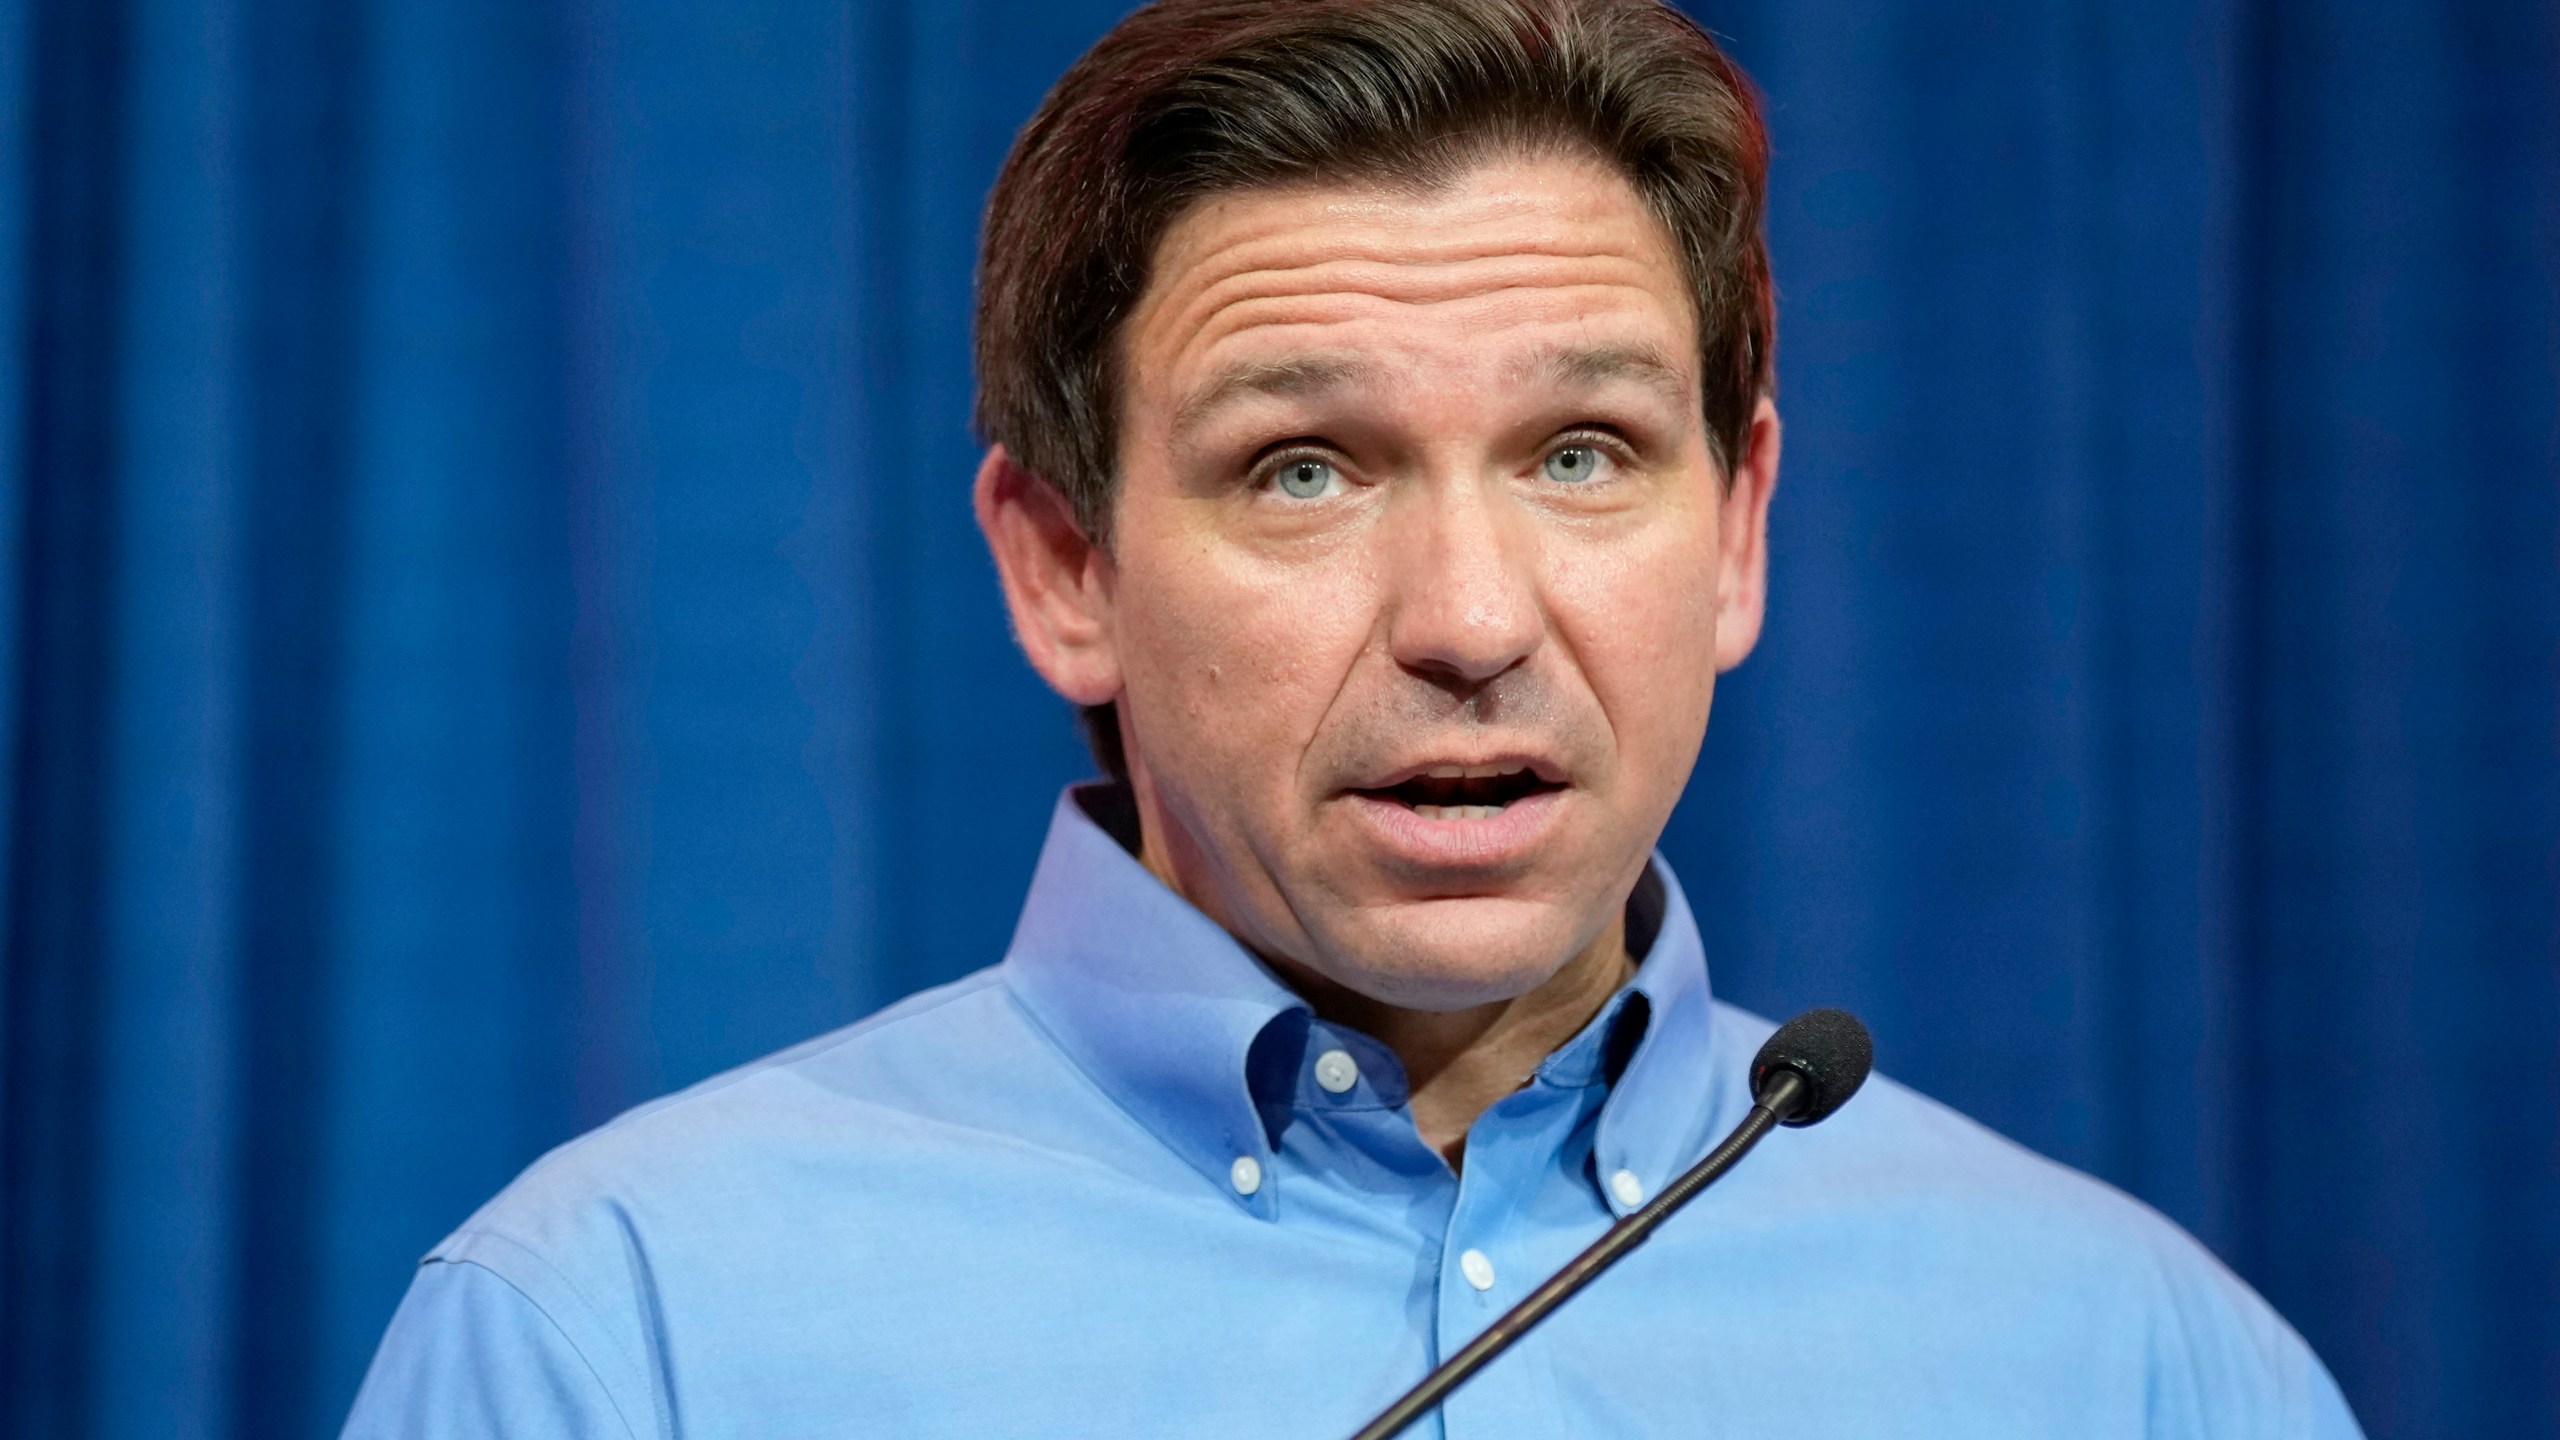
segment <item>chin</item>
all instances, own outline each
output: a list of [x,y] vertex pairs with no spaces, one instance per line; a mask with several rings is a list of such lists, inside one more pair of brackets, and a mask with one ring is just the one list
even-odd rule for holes
[[1325,944],[1325,977],[1374,1001],[1408,1009],[1446,1012],[1512,1000],[1548,981],[1604,928],[1598,923],[1582,924],[1542,902],[1497,897],[1472,897],[1404,902],[1366,911]]

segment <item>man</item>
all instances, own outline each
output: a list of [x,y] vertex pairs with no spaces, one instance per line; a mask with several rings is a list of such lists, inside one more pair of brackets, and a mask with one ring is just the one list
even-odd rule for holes
[[[1759,229],[1765,142],[1745,82],[1698,30],[1651,0],[1175,0],[1133,14],[1066,75],[1015,147],[988,212],[978,333],[986,457],[975,499],[1026,655],[1086,716],[1112,781],[1062,798],[1011,952],[995,968],[622,1119],[542,1161],[427,1258],[356,1406],[354,1436],[1345,1435],[1697,1157],[1748,1107],[1743,1072],[1767,1025],[1712,1001],[1689,902],[1651,849],[1698,754],[1716,679],[1758,634],[1780,427],[1771,397],[1772,294]],[[2355,1427],[2318,1361],[2264,1305],[2166,1221],[1881,1079],[1830,1123],[1772,1143],[1422,1425],[1446,1436],[2351,1436]]]

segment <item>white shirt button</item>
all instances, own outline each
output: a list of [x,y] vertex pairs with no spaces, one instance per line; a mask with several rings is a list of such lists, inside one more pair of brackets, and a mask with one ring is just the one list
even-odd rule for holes
[[1239,1195],[1250,1196],[1257,1192],[1262,1182],[1262,1169],[1258,1161],[1250,1156],[1239,1156],[1232,1164],[1230,1174],[1232,1186]]
[[1350,1091],[1357,1083],[1359,1076],[1358,1066],[1352,1056],[1341,1048],[1325,1051],[1315,1060],[1313,1070],[1315,1079],[1319,1086],[1329,1093],[1339,1095]]
[[1460,1256],[1460,1268],[1464,1277],[1471,1286],[1480,1291],[1487,1291],[1494,1285],[1496,1277],[1492,1262],[1481,1250],[1469,1249]]
[[1621,1204],[1630,1207],[1640,1206],[1644,1200],[1644,1191],[1642,1183],[1632,1171],[1620,1168],[1609,1180],[1611,1191]]

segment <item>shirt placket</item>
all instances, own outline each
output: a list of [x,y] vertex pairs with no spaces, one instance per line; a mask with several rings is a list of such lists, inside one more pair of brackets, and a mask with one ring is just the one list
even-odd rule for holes
[[[1580,1118],[1584,1092],[1541,1078],[1490,1107],[1471,1132],[1455,1204],[1443,1239],[1436,1341],[1440,1358],[1454,1354],[1548,1277],[1542,1262],[1555,1237],[1532,1234],[1530,1201],[1537,1187],[1554,1181],[1557,1155]],[[1552,1370],[1533,1335],[1487,1366],[1443,1404],[1436,1420],[1438,1433],[1452,1440],[1497,1440],[1568,1433]]]

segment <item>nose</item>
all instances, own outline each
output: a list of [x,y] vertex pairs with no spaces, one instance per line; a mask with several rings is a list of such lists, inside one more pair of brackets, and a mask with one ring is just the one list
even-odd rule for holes
[[1460,690],[1473,690],[1523,662],[1542,642],[1545,624],[1535,580],[1531,538],[1496,498],[1472,479],[1420,486],[1392,522],[1399,532],[1389,554],[1391,595],[1395,596],[1388,641],[1396,661],[1413,672]]

